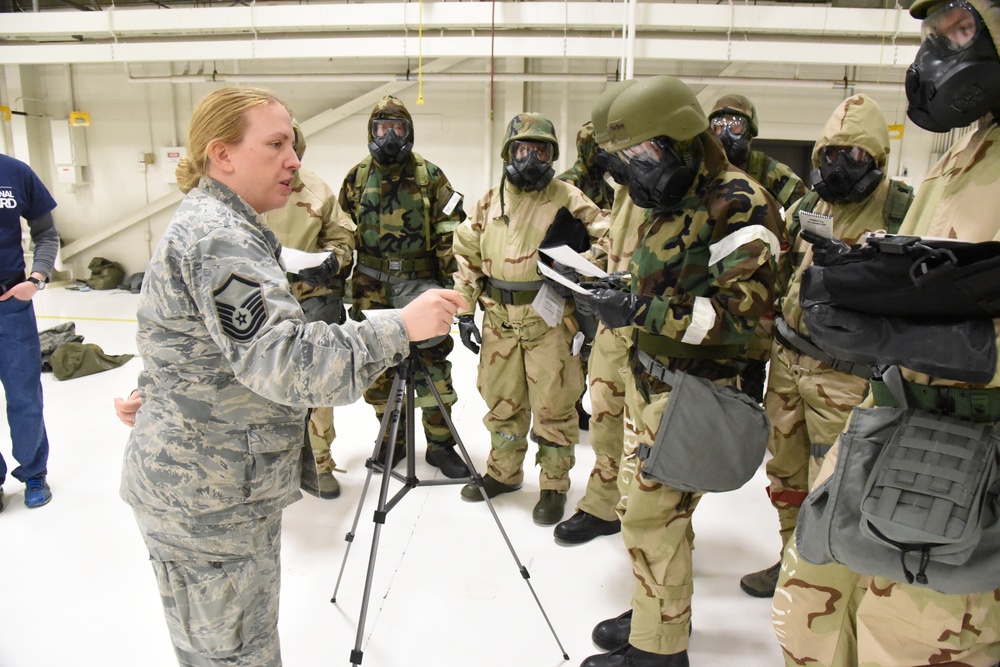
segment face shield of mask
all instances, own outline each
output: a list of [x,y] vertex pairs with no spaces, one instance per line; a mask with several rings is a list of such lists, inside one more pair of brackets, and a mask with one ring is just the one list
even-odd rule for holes
[[751,137],[749,131],[749,123],[745,117],[734,114],[720,114],[710,119],[710,127],[722,144],[731,163],[738,165],[744,165],[749,158],[749,152]]
[[658,137],[625,149],[617,153],[627,168],[629,194],[637,207],[658,210],[665,210],[677,203],[694,183],[696,168],[683,159],[669,144],[669,139]]
[[874,159],[862,148],[855,146],[827,146],[820,150],[820,167],[812,172],[812,185],[821,198],[830,203],[858,203],[869,197],[882,179],[882,172],[876,168]]
[[509,147],[510,161],[506,166],[506,172],[508,177],[514,185],[521,189],[530,191],[544,189],[549,183],[554,175],[554,171],[551,166],[553,151],[552,145],[547,142],[523,141],[512,141]]
[[409,156],[412,149],[411,133],[409,123],[402,119],[376,119],[371,121],[370,129],[373,139],[369,146],[370,153],[380,164],[387,165],[403,161]]
[[970,124],[987,113],[1000,107],[1000,64],[995,46],[977,11],[964,0],[953,0],[928,15],[922,23],[923,40],[916,57],[906,74],[905,87],[908,103],[907,115],[919,126],[932,132],[944,132]]

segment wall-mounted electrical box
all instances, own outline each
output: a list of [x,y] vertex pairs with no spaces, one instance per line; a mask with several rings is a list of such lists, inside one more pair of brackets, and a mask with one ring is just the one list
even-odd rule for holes
[[83,127],[74,127],[68,119],[50,120],[54,160],[57,170],[59,182],[72,187],[84,184],[83,167],[88,166],[88,161],[85,131]]
[[176,169],[181,158],[186,155],[186,149],[183,147],[168,147],[160,149],[160,162],[164,179],[168,183],[176,183]]

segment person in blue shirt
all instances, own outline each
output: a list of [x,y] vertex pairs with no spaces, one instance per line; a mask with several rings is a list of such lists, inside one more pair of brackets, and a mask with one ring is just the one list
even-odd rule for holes
[[[41,384],[41,351],[32,300],[33,296],[45,287],[53,270],[59,244],[59,237],[51,213],[57,204],[39,178],[27,164],[0,153],[0,379],[5,391],[13,457],[19,465],[10,472],[12,476],[25,484],[24,502],[27,507],[34,508],[47,504],[53,496],[46,481],[49,446],[43,415],[43,396]],[[26,267],[22,245],[21,217],[25,219],[35,247],[30,275],[25,276]],[[3,484],[8,473],[7,463],[0,454],[0,511],[3,507]]]

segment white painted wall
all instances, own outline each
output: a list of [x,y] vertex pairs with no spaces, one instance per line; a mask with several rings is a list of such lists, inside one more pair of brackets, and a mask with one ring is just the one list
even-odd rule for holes
[[[72,65],[70,80],[65,65],[6,65],[0,81],[0,103],[36,115],[2,124],[3,147],[18,158],[18,147],[28,145],[30,162],[60,204],[54,215],[65,243],[84,238],[176,188],[166,182],[160,148],[184,143],[192,106],[219,83],[130,83],[125,68],[115,64]],[[416,84],[399,93],[415,118],[416,151],[440,166],[467,200],[467,209],[499,177],[501,136],[512,114],[522,110],[543,112],[555,120],[562,146],[557,172],[569,167],[575,158],[576,129],[588,119],[592,103],[607,84],[599,82],[495,83],[492,121],[489,82],[425,81],[423,87],[424,105],[416,105]],[[843,89],[770,87],[737,90],[755,101],[761,121],[761,138],[814,140],[833,108],[846,96]],[[367,154],[365,125],[370,111],[370,106],[310,136],[304,163],[338,191],[346,171]],[[68,260],[74,278],[87,278],[86,261],[97,255],[120,262],[128,272],[142,271],[171,214],[168,209]],[[85,171],[88,184],[73,190],[58,184],[52,157],[49,118],[65,118],[71,108],[89,112],[93,123],[86,129],[89,165]],[[291,107],[300,121],[341,105],[378,86],[375,82],[293,82],[268,85]],[[907,122],[903,141],[892,141],[889,174],[918,184],[928,169],[932,135]],[[901,89],[868,91],[881,105],[889,123],[904,122],[906,101]],[[156,153],[158,162],[139,172],[138,153]],[[599,72],[605,61],[573,66]],[[12,95],[11,68],[19,79],[17,94]],[[505,67],[516,68],[521,64],[512,58]]]

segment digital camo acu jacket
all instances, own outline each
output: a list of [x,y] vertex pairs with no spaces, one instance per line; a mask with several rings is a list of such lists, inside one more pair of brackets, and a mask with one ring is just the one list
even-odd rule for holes
[[124,455],[121,495],[136,510],[194,523],[227,523],[267,515],[300,498],[299,476],[307,407],[351,403],[389,365],[396,365],[409,351],[403,321],[391,311],[364,322],[336,326],[303,322],[301,308],[290,293],[284,270],[275,258],[280,246],[251,206],[227,187],[207,177],[184,197],[150,262],[139,301],[137,344],[144,363],[138,386],[143,402]]

